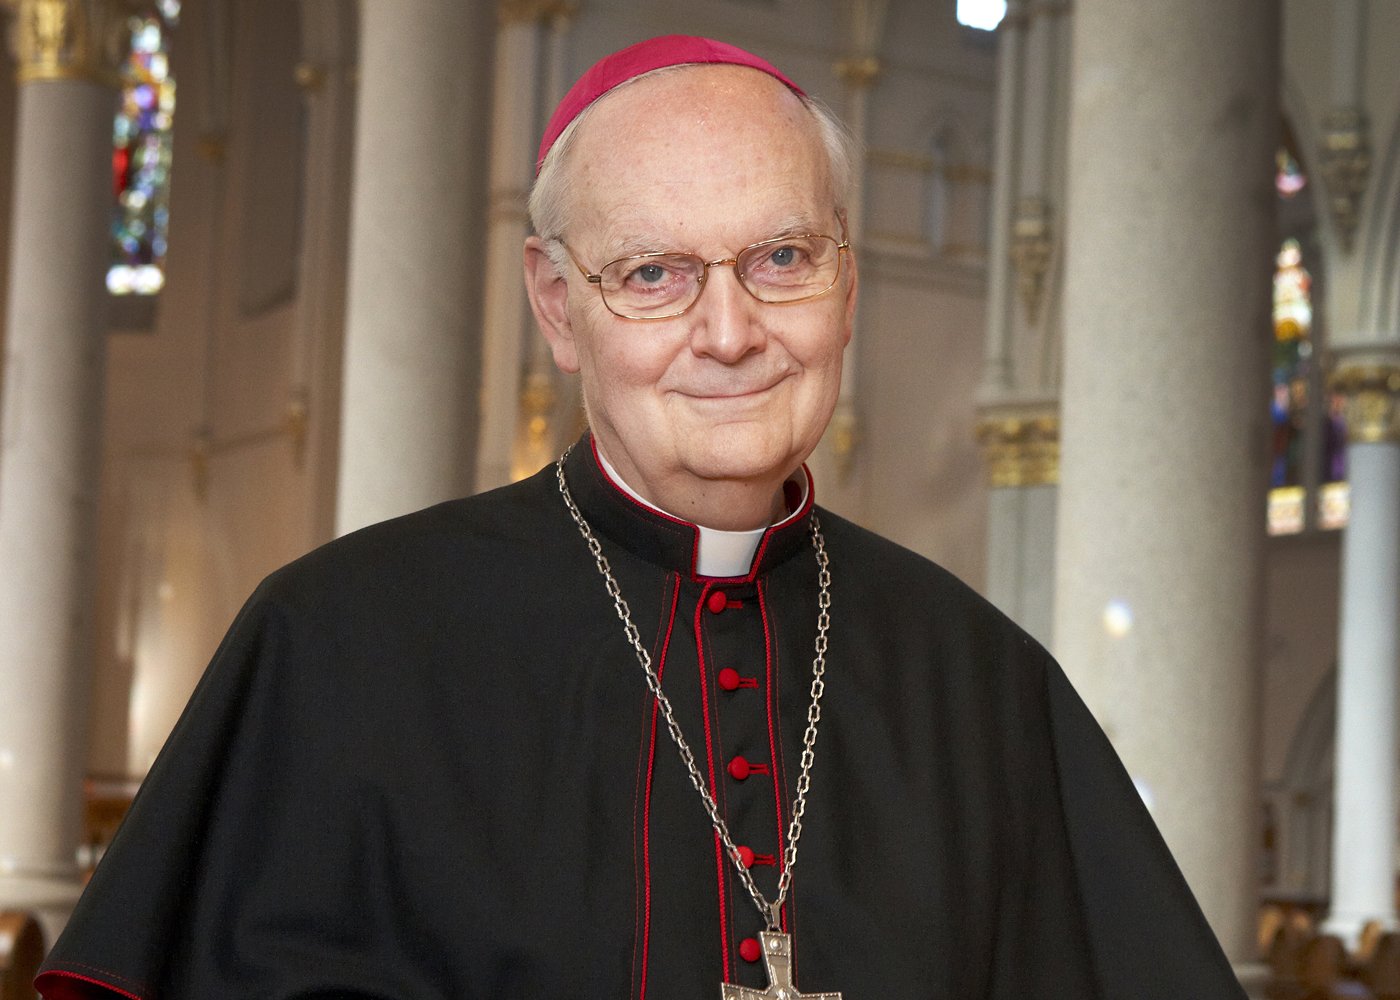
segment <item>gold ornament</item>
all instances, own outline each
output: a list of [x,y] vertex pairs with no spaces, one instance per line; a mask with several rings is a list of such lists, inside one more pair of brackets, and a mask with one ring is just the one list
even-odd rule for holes
[[1023,487],[1058,484],[1059,463],[1058,416],[1050,413],[999,413],[980,420],[975,434],[982,447],[987,469],[987,482],[993,488]]
[[17,0],[15,30],[18,83],[80,79],[98,83],[115,89],[121,86],[118,70],[124,58],[128,35],[125,5],[114,0]]

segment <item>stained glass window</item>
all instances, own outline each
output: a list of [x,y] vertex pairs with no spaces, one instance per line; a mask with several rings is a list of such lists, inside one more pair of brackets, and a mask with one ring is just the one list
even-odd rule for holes
[[122,71],[123,84],[120,105],[114,124],[113,155],[113,180],[116,204],[113,212],[111,256],[106,285],[113,294],[153,295],[163,287],[169,223],[169,191],[172,150],[172,130],[175,101],[175,81],[170,72],[170,40],[180,14],[180,0],[158,0],[147,12],[130,17],[130,46]]
[[1311,295],[1311,276],[1303,264],[1299,240],[1288,238],[1277,255],[1274,278],[1273,311],[1274,328],[1271,407],[1272,441],[1270,472],[1270,530],[1276,534],[1299,532],[1304,528],[1305,495],[1304,454],[1313,363]]
[[1307,179],[1299,163],[1286,147],[1279,150],[1276,158],[1277,170],[1275,178],[1276,189],[1280,198],[1290,199],[1303,190],[1307,183]]
[[1309,198],[1296,198],[1309,182],[1302,165],[1287,147],[1277,153],[1276,187],[1284,236],[1275,260],[1273,302],[1271,438],[1268,528],[1272,535],[1296,534],[1313,527],[1326,530],[1344,527],[1348,519],[1349,501],[1345,464],[1345,428],[1340,397],[1326,389],[1318,365],[1313,273],[1309,269],[1308,254],[1316,254],[1316,224]]

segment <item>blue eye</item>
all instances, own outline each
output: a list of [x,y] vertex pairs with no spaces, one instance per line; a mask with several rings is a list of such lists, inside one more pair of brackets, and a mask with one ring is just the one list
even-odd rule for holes
[[640,280],[645,283],[656,283],[665,279],[667,275],[665,268],[656,264],[645,264],[634,270],[634,275]]
[[788,246],[776,248],[769,257],[771,263],[781,267],[785,267],[791,265],[794,261],[796,257],[796,251],[794,247]]

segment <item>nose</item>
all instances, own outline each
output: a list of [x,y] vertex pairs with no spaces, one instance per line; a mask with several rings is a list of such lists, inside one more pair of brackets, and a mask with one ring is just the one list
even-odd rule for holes
[[720,261],[708,265],[706,287],[692,310],[691,351],[700,356],[709,357],[726,364],[735,364],[748,355],[763,350],[767,336],[759,314],[760,304],[740,283],[732,261]]

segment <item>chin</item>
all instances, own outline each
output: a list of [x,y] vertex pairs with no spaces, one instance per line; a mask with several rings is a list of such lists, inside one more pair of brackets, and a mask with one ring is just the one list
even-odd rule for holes
[[762,436],[740,434],[722,436],[726,439],[711,442],[715,446],[692,453],[689,464],[693,473],[701,479],[743,481],[782,478],[800,463],[802,456],[794,454],[789,446],[769,440],[762,440]]

